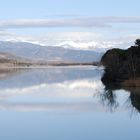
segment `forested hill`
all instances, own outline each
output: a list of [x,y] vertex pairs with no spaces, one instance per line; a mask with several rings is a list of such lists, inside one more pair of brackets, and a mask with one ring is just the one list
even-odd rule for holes
[[132,46],[126,50],[118,49],[112,49],[107,51],[103,56],[101,60],[101,62],[105,68],[105,72],[103,77],[102,80],[104,82],[109,82],[122,83],[126,86],[140,86],[140,39],[137,39],[134,46]]

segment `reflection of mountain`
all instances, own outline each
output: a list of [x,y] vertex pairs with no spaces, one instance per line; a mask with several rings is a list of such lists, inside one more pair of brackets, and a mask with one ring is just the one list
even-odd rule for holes
[[17,56],[33,59],[37,59],[54,60],[72,61],[77,62],[88,62],[99,61],[102,55],[102,53],[100,53],[95,50],[81,50],[67,49],[60,47],[42,46],[29,43],[21,42],[16,43],[10,42],[2,42],[1,40],[0,45],[0,52],[9,52]]
[[[91,67],[87,68],[81,67],[78,68],[74,67],[66,68],[54,67],[56,68],[38,69],[14,69],[0,70],[0,109],[10,109],[19,111],[45,111],[68,110],[83,111],[87,110],[92,111],[98,110],[102,111],[108,109],[112,112],[112,111],[125,110],[129,105],[129,109],[134,109],[140,112],[140,89],[136,88],[128,88],[122,91],[118,91],[122,88],[111,85],[111,87],[105,86],[106,89],[104,93],[104,87],[100,80],[103,70]],[[104,106],[100,106],[99,98],[101,102]]]
[[1,81],[5,79],[6,81],[6,79],[14,76],[19,75],[26,70],[22,69],[10,68],[9,69],[7,68],[0,68],[0,79]]
[[[119,92],[120,88],[116,87],[106,87],[106,91],[104,93],[104,87],[100,81],[102,70],[90,68],[76,68],[72,68],[58,68],[36,69],[16,70],[11,71],[7,70],[5,73],[6,76],[1,78],[0,83],[0,109],[23,111],[64,111],[68,110],[75,111],[104,111],[109,108],[111,112],[112,111],[123,111],[127,110],[129,104],[129,109],[134,109],[140,111],[140,89],[126,89]],[[101,102],[104,106],[100,105]]]
[[27,111],[67,111],[65,110],[74,111],[88,111],[103,110],[102,105],[101,107],[99,103],[94,102],[94,100],[91,104],[90,98],[92,101],[93,93],[95,94],[99,92],[101,85],[102,87],[100,80],[100,75],[102,72],[102,70],[96,69],[92,67],[86,68],[80,67],[82,68],[76,68],[73,67],[69,68],[58,68],[36,69],[27,69],[19,74],[17,70],[17,75],[13,75],[13,74],[9,72],[8,76],[0,80],[0,110],[2,109],[6,110]]
[[[90,78],[92,79],[97,77],[101,74],[101,70],[99,71],[98,69],[90,68],[84,69],[86,68],[48,68],[46,69],[27,69],[21,72],[22,73],[17,73],[17,75],[11,76],[12,75],[11,71],[7,71],[7,73],[4,73],[8,76],[7,78],[0,81],[0,88],[14,88],[23,87],[27,87],[35,85],[38,85],[44,83],[60,83],[65,81],[74,80]],[[15,72],[18,72],[17,68],[16,70],[15,68]]]

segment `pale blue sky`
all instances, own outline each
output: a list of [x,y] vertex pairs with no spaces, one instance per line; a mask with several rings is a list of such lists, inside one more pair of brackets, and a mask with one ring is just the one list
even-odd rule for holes
[[138,0],[21,0],[5,0],[1,0],[0,3],[0,18],[2,19],[6,19],[25,18],[45,18],[49,16],[49,17],[57,15],[72,15],[91,16],[139,16],[139,9],[140,1]]
[[[45,38],[53,38],[64,39],[63,33],[70,34],[70,38],[72,38],[72,32],[80,32],[83,40],[87,36],[82,34],[91,33],[96,39],[95,35],[100,36],[99,41],[105,40],[102,38],[115,39],[125,38],[127,40],[131,40],[139,36],[140,24],[140,14],[139,10],[140,0],[25,0],[21,1],[17,0],[4,0],[0,2],[0,40],[13,39],[24,40],[30,41],[34,37],[38,38],[43,36]],[[61,32],[61,37],[55,35],[55,32]],[[49,33],[54,33],[54,34],[50,36]]]

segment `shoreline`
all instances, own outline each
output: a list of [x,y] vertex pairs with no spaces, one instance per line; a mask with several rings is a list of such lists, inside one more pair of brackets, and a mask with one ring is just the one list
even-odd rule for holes
[[85,65],[87,66],[83,65],[71,65],[67,66],[69,65],[65,66],[56,66],[58,65],[54,66],[55,65],[51,66],[52,65],[48,66],[50,65],[46,66],[1,66],[0,69],[41,69],[56,68],[91,68],[96,69],[94,68],[103,69],[103,67],[101,66]]

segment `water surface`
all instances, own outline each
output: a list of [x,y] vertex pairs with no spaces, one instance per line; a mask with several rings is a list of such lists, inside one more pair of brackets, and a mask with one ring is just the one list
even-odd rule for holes
[[121,140],[128,139],[126,140],[139,139],[140,135],[139,131],[140,127],[139,103],[139,89],[125,89],[107,90],[100,80],[103,73],[102,69],[94,67],[64,68],[59,68],[37,69],[24,69],[2,70],[0,72],[0,139],[5,140],[29,140],[47,140],[94,140]]

